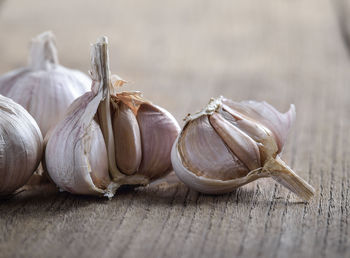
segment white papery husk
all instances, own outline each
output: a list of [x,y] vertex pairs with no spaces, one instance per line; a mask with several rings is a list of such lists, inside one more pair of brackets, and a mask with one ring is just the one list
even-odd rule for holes
[[91,81],[89,77],[80,71],[69,69],[60,65],[58,62],[57,53],[54,41],[54,35],[50,32],[44,32],[33,39],[30,53],[29,62],[27,67],[17,69],[0,76],[0,94],[12,99],[24,107],[34,118],[38,124],[44,137],[49,129],[57,123],[62,117],[69,105],[78,97],[90,90]]
[[10,99],[0,95],[0,195],[10,194],[25,184],[39,165],[41,158],[43,146],[43,139],[38,125],[28,112],[21,106]]

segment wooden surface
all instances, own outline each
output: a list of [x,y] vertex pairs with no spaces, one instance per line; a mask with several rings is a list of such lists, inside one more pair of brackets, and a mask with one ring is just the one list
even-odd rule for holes
[[269,179],[257,181],[226,195],[212,196],[199,194],[176,182],[167,187],[163,184],[137,189],[122,189],[113,200],[74,196],[67,193],[56,193],[47,187],[19,194],[8,200],[0,200],[0,257],[350,257],[350,84],[350,5],[348,0],[266,1],[228,0],[217,1],[189,0],[167,1],[158,0],[146,1],[63,1],[6,1],[0,4],[0,74],[26,63],[29,39],[44,30],[52,29],[56,35],[61,64],[85,71],[89,70],[89,44],[102,34],[109,36],[111,49],[111,69],[130,82],[130,89],[142,90],[145,96],[172,112],[180,122],[187,113],[197,111],[213,96],[223,95],[236,100],[250,99],[265,100],[284,112],[291,102],[297,106],[297,120],[283,157],[298,173],[315,187],[316,195],[309,204],[300,203],[295,196]]

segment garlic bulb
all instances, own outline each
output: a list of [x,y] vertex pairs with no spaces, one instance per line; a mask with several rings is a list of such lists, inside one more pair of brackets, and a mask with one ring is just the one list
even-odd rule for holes
[[171,156],[172,164],[177,176],[188,186],[200,192],[214,194],[229,192],[256,179],[264,177],[271,177],[305,200],[309,200],[314,195],[314,189],[306,182],[293,172],[279,156],[286,141],[288,133],[295,119],[295,108],[293,104],[287,113],[282,114],[266,102],[247,101],[237,102],[221,97],[216,99],[212,99],[202,111],[192,115],[187,116],[185,126],[173,146]]
[[139,92],[116,92],[117,88],[125,82],[117,76],[110,76],[107,45],[107,38],[103,37],[93,46],[91,55],[92,69],[91,74],[93,82],[91,91],[76,99],[69,108],[65,116],[50,133],[45,152],[45,164],[50,177],[62,190],[77,194],[103,195],[112,197],[119,186],[125,184],[143,185],[154,179],[164,176],[172,169],[170,157],[171,148],[180,130],[179,126],[173,116],[165,110],[144,99]]
[[78,97],[88,91],[92,81],[84,74],[78,71],[69,69],[59,65],[58,61],[56,48],[54,42],[54,35],[50,32],[44,32],[32,40],[30,54],[29,63],[27,67],[21,68],[10,72],[0,77],[0,94],[12,99],[24,107],[34,118],[37,122],[44,137],[51,126],[55,125],[60,119],[70,104]]
[[0,95],[0,195],[6,195],[11,193],[25,184],[38,166],[41,159],[43,144],[42,136],[38,125],[28,112],[21,106],[10,99]]

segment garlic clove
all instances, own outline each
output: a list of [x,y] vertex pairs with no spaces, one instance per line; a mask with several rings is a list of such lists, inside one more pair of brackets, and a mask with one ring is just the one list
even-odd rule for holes
[[162,177],[171,171],[172,167],[170,158],[171,148],[180,130],[180,128],[174,117],[166,110],[158,106],[146,102],[141,104],[137,111],[137,115],[136,116],[140,130],[142,145],[142,160],[137,174],[145,175],[151,179]]
[[295,106],[291,105],[289,110],[285,113],[281,113],[272,106],[265,102],[249,101],[235,102],[231,100],[223,98],[222,102],[229,107],[250,118],[257,121],[270,130],[273,134],[275,138],[278,148],[280,154],[286,141],[289,131],[295,120]]
[[[98,110],[102,103],[105,104],[107,95],[105,90],[104,83],[101,79],[102,70],[107,67],[104,67],[106,55],[102,49],[105,44],[102,37],[101,41],[93,46],[91,58],[92,66],[91,74],[93,81],[90,91],[75,100],[69,107],[64,117],[52,131],[45,149],[45,162],[50,178],[63,190],[77,194],[102,195],[112,197],[119,185],[112,182],[109,175],[109,167],[110,163],[109,158],[108,147],[105,143],[104,128],[100,127],[101,121],[104,117],[98,116]],[[114,141],[112,137],[112,146],[114,149]]]
[[134,174],[138,169],[140,165],[142,156],[141,145],[141,138],[140,131],[137,120],[134,114],[130,108],[125,104],[123,102],[117,103],[112,102],[116,110],[113,117],[113,129],[115,144],[115,152],[117,165],[121,172],[125,174],[130,175]]
[[232,109],[226,105],[222,104],[222,109],[219,110],[220,115],[221,115],[228,121],[232,124],[240,129],[252,138],[255,142],[260,142],[264,139],[272,134],[269,129],[268,129],[264,126]]
[[107,153],[101,130],[94,119],[103,92],[99,92],[96,96],[93,92],[89,92],[74,101],[68,110],[65,119],[60,122],[53,130],[46,146],[45,153],[45,164],[50,177],[58,186],[61,189],[72,193],[97,195],[110,194],[108,187],[110,183],[108,168]]
[[220,114],[228,121],[235,126],[240,129],[251,137],[257,144],[259,148],[260,152],[260,158],[263,165],[266,159],[277,156],[278,151],[278,147],[275,138],[270,130],[264,126],[251,119],[241,115],[227,106],[223,104],[223,110],[220,110]]
[[226,144],[237,157],[251,170],[258,169],[261,165],[259,149],[255,141],[251,138],[244,132],[230,123],[230,122],[224,119],[221,115],[217,113],[213,113],[210,117],[210,123]]
[[240,177],[246,175],[249,171],[247,167],[234,155],[210,124],[207,116],[202,116],[188,123],[177,141],[178,151],[184,166],[195,174],[195,175],[214,179],[227,180]]
[[106,190],[109,185],[110,185],[111,181],[109,176],[108,169],[107,151],[105,145],[103,141],[103,136],[101,131],[98,125],[95,121],[92,121],[90,133],[91,133],[91,139],[88,139],[90,143],[86,143],[86,153],[89,153],[87,158],[89,162],[91,172],[90,173],[91,178],[95,186],[100,189]]
[[40,163],[43,146],[43,139],[39,128],[36,122],[24,108],[10,99],[0,95],[0,195],[6,195],[11,193],[25,184],[36,169]]

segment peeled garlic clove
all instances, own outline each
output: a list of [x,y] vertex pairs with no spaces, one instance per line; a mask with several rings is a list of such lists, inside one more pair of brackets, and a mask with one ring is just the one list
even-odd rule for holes
[[[281,159],[278,155],[284,144],[281,128],[289,129],[295,116],[294,109],[283,115],[266,103],[249,102],[237,103],[222,97],[216,99],[212,99],[203,110],[186,118],[186,124],[173,146],[171,157],[174,170],[180,179],[190,187],[205,193],[222,193],[231,191],[254,180],[264,177],[271,177],[306,201],[314,195],[314,190],[309,184],[294,173]],[[221,141],[214,142],[215,134],[207,132],[214,131]],[[281,124],[278,129],[272,127],[277,123],[277,119]],[[253,103],[253,108],[249,108],[247,103]],[[228,155],[235,161],[230,162]],[[223,141],[225,145],[226,149],[221,146]],[[246,169],[242,171],[242,164]],[[254,107],[262,107],[260,110]],[[209,118],[210,124],[206,122]]]
[[116,162],[121,172],[125,174],[130,175],[134,174],[138,169],[141,163],[142,154],[141,147],[141,138],[139,126],[136,118],[133,112],[127,105],[121,102],[113,105],[116,107],[115,113],[113,117],[113,129],[115,144],[115,148]]
[[291,105],[289,110],[283,114],[278,111],[271,105],[265,102],[249,101],[235,102],[231,100],[227,99],[223,99],[223,103],[231,108],[252,119],[257,121],[261,124],[269,129],[273,134],[276,140],[278,146],[279,152],[281,152],[286,141],[290,129],[294,122],[295,118],[295,106]]
[[35,121],[24,108],[10,99],[0,95],[0,195],[6,195],[11,193],[25,184],[38,166],[41,159],[43,144],[42,136],[39,128]]
[[78,71],[69,69],[58,64],[57,52],[54,41],[54,35],[50,32],[44,32],[32,40],[29,62],[28,66],[8,73],[0,77],[0,94],[12,99],[24,107],[34,118],[38,124],[44,137],[50,128],[60,120],[68,107],[76,98],[88,91],[92,81],[84,74]]
[[148,103],[142,103],[139,108],[136,117],[140,128],[142,143],[142,159],[138,174],[146,175],[148,178],[153,179],[161,177],[171,171],[171,164],[170,155],[172,146],[180,130],[180,128],[172,115],[164,109],[155,105]]

